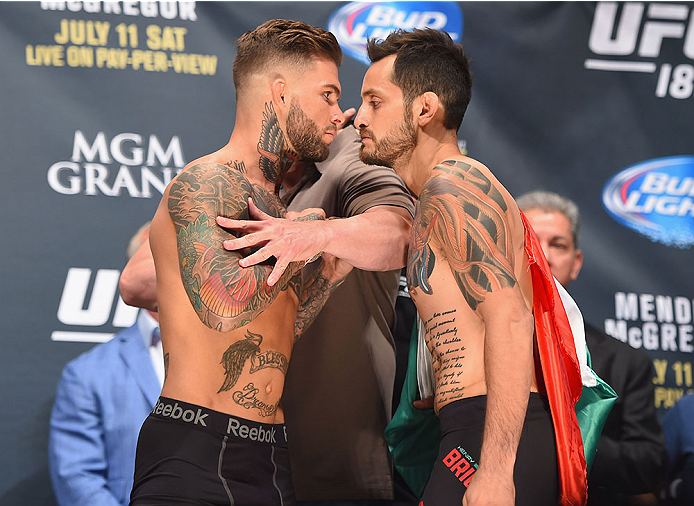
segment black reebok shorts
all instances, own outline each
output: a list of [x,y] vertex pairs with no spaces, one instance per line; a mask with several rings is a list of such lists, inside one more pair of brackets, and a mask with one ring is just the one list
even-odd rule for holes
[[[459,506],[467,488],[477,469],[481,449],[486,407],[486,396],[477,396],[453,402],[441,408],[439,414],[442,436],[438,457],[419,506]],[[516,506],[557,506],[559,497],[558,482],[558,469],[555,436],[547,399],[536,393],[531,393],[517,453],[514,471],[514,480],[516,496]]]
[[160,397],[152,412],[145,421],[140,431],[136,456],[134,484],[131,496],[130,506],[197,505],[268,506],[289,506],[295,503],[291,478],[285,428],[284,424],[265,424],[229,415],[203,407],[171,399]]

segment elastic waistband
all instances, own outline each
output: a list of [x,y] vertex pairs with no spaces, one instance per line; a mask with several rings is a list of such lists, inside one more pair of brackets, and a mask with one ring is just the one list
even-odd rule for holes
[[208,408],[160,396],[150,415],[162,419],[183,422],[200,429],[234,437],[239,439],[260,443],[283,446],[287,445],[286,429],[284,424],[268,424],[250,420],[216,411]]
[[[486,412],[487,395],[481,395],[460,399],[452,402],[441,408],[438,415],[442,432],[478,425],[484,424]],[[535,392],[531,392],[529,395],[528,405],[526,413],[526,419],[531,419],[549,413],[549,406],[547,398]]]

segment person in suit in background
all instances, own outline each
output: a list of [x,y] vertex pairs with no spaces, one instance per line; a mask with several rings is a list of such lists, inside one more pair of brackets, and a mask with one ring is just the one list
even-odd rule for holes
[[669,479],[673,480],[668,490],[672,500],[671,504],[686,506],[694,504],[694,394],[690,394],[683,397],[668,411],[663,420],[663,428],[667,453],[669,460]]
[[[598,444],[598,449],[588,481],[588,506],[653,505],[658,503],[654,493],[661,484],[665,463],[664,437],[657,420],[654,399],[652,361],[642,352],[609,336],[586,322],[585,327],[586,341],[591,357],[593,370],[615,390],[619,397],[608,417]],[[554,276],[565,288],[576,279],[582,267],[583,255],[578,246],[580,219],[578,208],[574,202],[555,193],[534,191],[517,198],[518,205],[534,228]]]
[[[57,502],[61,506],[112,506],[128,504],[133,481],[136,444],[141,425],[155,404],[164,381],[164,362],[156,312],[140,310],[135,324],[119,333],[109,341],[98,345],[69,362],[63,369],[50,419],[49,446],[48,450],[50,475]],[[149,235],[149,223],[145,223],[132,238],[127,251],[129,259]]]

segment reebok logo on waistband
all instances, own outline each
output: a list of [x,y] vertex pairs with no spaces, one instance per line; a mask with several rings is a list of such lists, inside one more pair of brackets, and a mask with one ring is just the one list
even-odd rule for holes
[[237,419],[233,417],[229,417],[227,432],[229,434],[233,434],[237,437],[259,442],[271,443],[276,444],[276,429],[273,427],[264,428],[261,424],[259,427],[250,427],[242,423]]
[[183,421],[207,427],[205,420],[208,416],[201,408],[197,408],[197,412],[191,409],[184,409],[179,406],[177,402],[172,405],[162,402],[160,399],[155,406],[152,412],[154,414],[175,419],[180,419]]

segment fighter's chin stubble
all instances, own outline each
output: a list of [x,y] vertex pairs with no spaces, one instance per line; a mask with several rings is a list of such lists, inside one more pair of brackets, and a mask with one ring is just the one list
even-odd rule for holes
[[392,168],[396,168],[397,162],[413,150],[416,145],[416,138],[414,130],[411,123],[405,119],[392,128],[384,138],[380,140],[375,139],[373,132],[368,129],[361,129],[360,133],[368,136],[374,147],[368,148],[362,143],[360,148],[359,157],[362,162],[369,165],[379,165]]
[[316,162],[324,161],[329,155],[329,146],[322,139],[323,132],[314,121],[306,115],[296,101],[291,102],[287,117],[287,136],[295,151],[305,160]]

